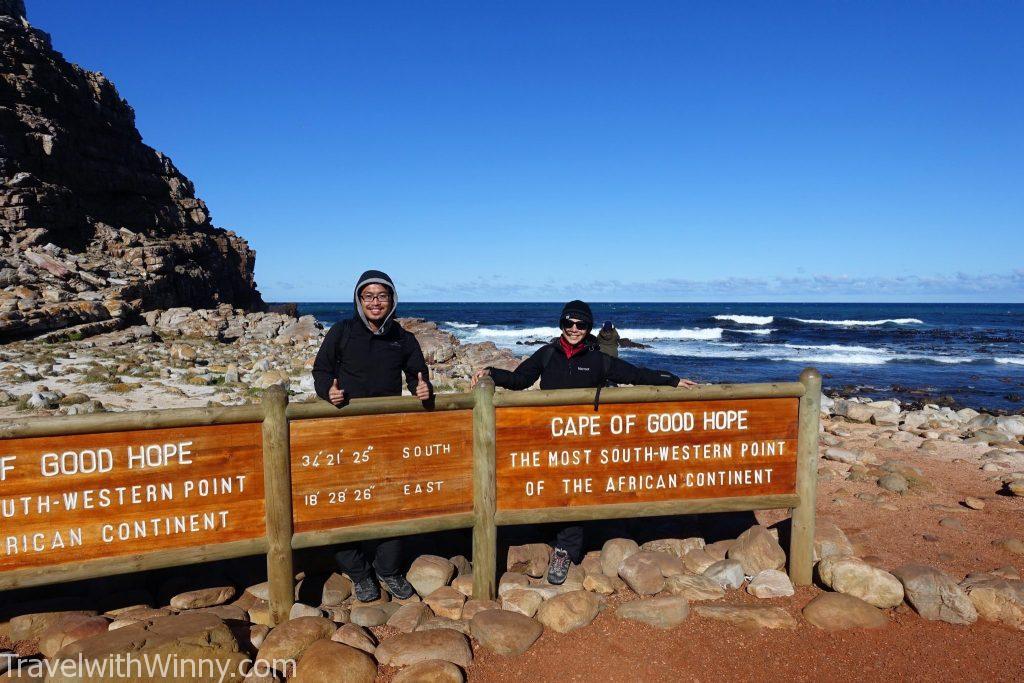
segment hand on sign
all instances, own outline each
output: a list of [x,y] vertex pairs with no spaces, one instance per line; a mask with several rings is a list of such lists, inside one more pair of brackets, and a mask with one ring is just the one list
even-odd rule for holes
[[430,385],[423,379],[422,372],[418,372],[417,377],[418,381],[415,392],[416,397],[422,401],[427,401],[430,397]]
[[677,387],[682,388],[689,388],[696,387],[698,384],[688,379],[680,379],[679,384],[678,382]]
[[484,368],[479,370],[473,375],[471,383],[471,388],[475,387],[478,382],[484,377],[490,374],[488,368]]
[[335,378],[329,391],[329,401],[334,405],[339,405],[345,401],[345,391],[338,386],[338,380]]

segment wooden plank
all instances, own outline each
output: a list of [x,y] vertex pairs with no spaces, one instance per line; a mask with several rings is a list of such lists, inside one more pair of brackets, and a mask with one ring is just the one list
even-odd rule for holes
[[81,580],[85,579],[228,559],[265,553],[267,549],[266,537],[245,540],[211,544],[107,558],[100,558],[50,566],[32,567],[0,573],[0,591]]
[[472,527],[475,519],[471,512],[462,512],[394,522],[375,523],[296,533],[293,537],[292,547],[298,549],[373,539],[378,539]]
[[496,502],[495,437],[495,409],[493,403],[495,388],[493,381],[489,376],[479,382],[474,392],[476,401],[473,413],[474,427],[474,444],[473,448],[474,474],[473,508],[474,512],[473,543],[473,597],[480,600],[489,600],[495,598],[497,529],[495,520]]
[[[604,388],[599,399],[602,404],[627,403],[639,403],[663,401],[685,402],[694,401],[750,399],[759,398],[795,398],[803,395],[804,387],[800,382],[783,383],[765,383],[709,385],[687,388],[660,386],[639,386]],[[593,404],[596,389],[565,389],[515,392],[510,390],[496,393],[494,403],[498,407],[552,406]]]
[[672,500],[644,503],[632,503],[539,509],[498,511],[495,518],[499,526],[625,518],[635,518],[653,516],[790,508],[798,502],[798,497],[793,494],[686,500]]
[[472,511],[472,414],[468,409],[438,413],[412,413],[295,420],[290,422],[292,486],[295,532],[301,532],[422,518]]
[[107,413],[73,416],[51,416],[16,418],[0,420],[0,439],[63,436],[153,429],[186,428],[205,425],[252,423],[262,420],[262,408],[258,405],[243,406],[169,409]]
[[293,525],[290,468],[289,425],[285,414],[288,398],[286,391],[279,384],[270,388],[265,394],[262,401],[265,416],[262,427],[264,475],[266,486],[266,504],[267,562],[271,616],[272,624],[280,624],[289,618],[294,599],[294,577],[292,547]]
[[799,416],[799,440],[796,489],[799,497],[799,504],[792,511],[789,574],[794,585],[810,585],[812,578],[815,522],[821,387],[821,375],[816,369],[808,368],[801,375],[801,381],[806,387],[806,394],[800,399]]
[[0,441],[0,571],[57,565],[262,538],[265,533],[264,510],[264,483],[258,424],[250,423],[48,437],[21,438]]
[[601,405],[596,413],[592,406],[552,406],[497,409],[497,509],[501,511],[650,502],[691,499],[794,494],[796,483],[797,398],[762,398],[758,399]]
[[290,404],[287,411],[288,418],[292,420],[401,413],[434,412],[469,409],[473,408],[473,398],[471,393],[460,393],[456,394],[437,394],[432,401],[426,403],[412,396],[355,399],[345,405],[338,407],[321,400],[305,403]]

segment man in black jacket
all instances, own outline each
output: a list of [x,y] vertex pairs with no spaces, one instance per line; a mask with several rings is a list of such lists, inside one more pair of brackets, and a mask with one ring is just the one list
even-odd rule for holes
[[[403,372],[410,392],[421,400],[429,400],[433,393],[429,380],[429,373],[418,340],[394,321],[397,304],[397,292],[391,278],[381,271],[369,270],[360,277],[354,291],[354,316],[333,325],[326,336],[316,357],[312,371],[316,394],[336,406],[341,406],[353,398],[401,395]],[[383,582],[389,593],[400,599],[410,598],[415,591],[401,572],[402,547],[400,538],[343,545],[334,556],[340,568],[353,580],[356,598],[364,603],[380,599],[380,590],[375,575]],[[368,555],[373,557],[372,567],[367,561]]]
[[[490,366],[474,374],[473,384],[486,375],[490,375],[497,386],[515,390],[528,389],[540,377],[540,389],[592,388],[603,387],[608,382],[622,384],[690,387],[696,385],[692,381],[680,378],[670,372],[649,370],[600,352],[596,338],[589,334],[593,326],[593,317],[589,304],[575,299],[564,306],[559,323],[561,335],[557,340],[540,348],[512,372]],[[578,525],[560,527],[556,536],[548,572],[548,582],[559,586],[565,581],[571,562],[580,562],[584,542],[583,527]]]

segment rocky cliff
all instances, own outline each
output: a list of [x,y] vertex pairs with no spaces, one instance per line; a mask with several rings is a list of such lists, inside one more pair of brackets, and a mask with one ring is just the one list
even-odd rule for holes
[[0,0],[0,343],[65,329],[75,337],[122,327],[144,311],[173,307],[212,308],[225,304],[252,311],[265,308],[253,277],[255,253],[239,235],[213,226],[205,203],[195,196],[193,184],[164,155],[144,144],[135,126],[134,111],[102,74],[90,72],[70,63],[52,48],[50,37],[25,21],[23,0]]

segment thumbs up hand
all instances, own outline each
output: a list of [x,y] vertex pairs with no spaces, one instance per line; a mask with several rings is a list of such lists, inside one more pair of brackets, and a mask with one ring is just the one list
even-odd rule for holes
[[418,399],[425,401],[430,398],[430,386],[423,378],[423,373],[419,372],[417,375],[418,382],[416,386],[415,394]]
[[338,380],[335,378],[329,391],[329,400],[333,405],[337,406],[345,401],[345,391],[338,386]]

